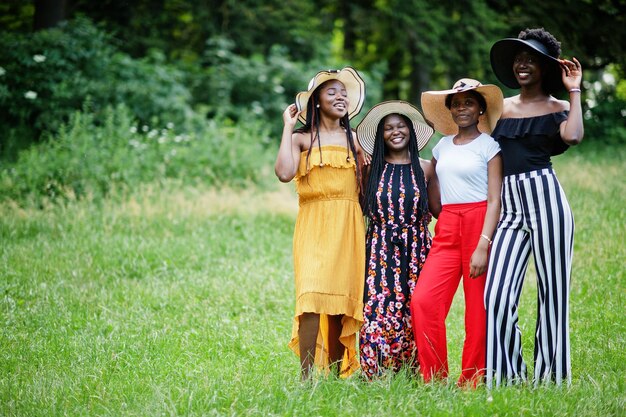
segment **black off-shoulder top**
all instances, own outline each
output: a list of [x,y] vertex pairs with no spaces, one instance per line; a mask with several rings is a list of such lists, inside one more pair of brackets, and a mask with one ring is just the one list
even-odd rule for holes
[[503,161],[503,174],[507,176],[551,167],[551,157],[565,152],[570,147],[562,139],[560,135],[560,124],[568,118],[568,111],[563,111],[534,117],[522,118],[507,118],[499,120],[491,135],[500,144]]

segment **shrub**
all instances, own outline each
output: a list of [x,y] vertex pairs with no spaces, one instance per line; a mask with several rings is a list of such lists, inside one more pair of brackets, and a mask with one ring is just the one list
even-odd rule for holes
[[48,200],[61,201],[87,197],[97,199],[106,195],[113,189],[133,190],[141,184],[174,178],[190,184],[202,183],[213,186],[243,187],[252,183],[262,183],[269,175],[275,153],[265,127],[252,118],[243,118],[236,127],[230,120],[207,120],[198,116],[190,118],[186,126],[187,133],[183,133],[171,122],[163,126],[151,126],[141,123],[137,124],[124,105],[104,110],[102,120],[98,122],[92,113],[75,112],[67,125],[63,125],[50,140],[21,152],[16,162],[0,171],[0,196],[20,202],[31,201],[38,205]]
[[[307,86],[310,79],[318,70],[318,65],[314,63],[293,62],[289,59],[285,47],[274,45],[267,56],[259,55],[244,57],[234,53],[235,45],[233,41],[225,38],[217,37],[208,40],[203,62],[203,69],[191,72],[194,96],[197,103],[204,104],[211,115],[221,115],[238,120],[242,114],[251,113],[258,117],[277,121],[276,125],[281,129],[281,115],[287,105],[293,101],[296,94]],[[319,69],[327,67],[319,65]]]
[[[56,132],[62,124],[68,121],[71,114],[83,108],[85,101],[89,100],[90,111],[96,115],[108,106],[125,103],[137,118],[146,123],[154,119],[174,120],[180,123],[189,111],[190,93],[184,85],[182,72],[166,64],[162,55],[156,52],[145,58],[134,59],[118,51],[112,38],[85,18],[67,22],[58,27],[38,32],[28,36],[11,33],[0,33],[0,128],[5,132],[17,126],[32,126],[35,137],[44,132]],[[3,136],[0,140],[0,147],[7,148],[9,140]],[[21,140],[28,141],[28,137],[22,136]],[[17,148],[22,147],[12,143]]]
[[601,145],[622,145],[626,144],[626,125],[623,120],[626,116],[626,79],[619,79],[620,69],[615,66],[609,66],[603,76],[592,83],[586,83],[586,89],[593,105],[585,115],[585,141],[598,143]]

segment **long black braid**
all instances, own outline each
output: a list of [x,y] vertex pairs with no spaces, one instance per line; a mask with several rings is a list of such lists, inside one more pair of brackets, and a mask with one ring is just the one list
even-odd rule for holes
[[[384,125],[384,121],[388,114],[380,120],[377,127],[372,159],[370,163],[370,174],[365,188],[362,209],[364,215],[369,216],[376,206],[376,196],[383,171],[385,162]],[[418,210],[421,218],[428,214],[428,199],[424,174],[419,161],[419,153],[416,136],[411,120],[404,115],[400,114],[410,131],[409,150],[414,178],[419,190],[419,195]]]
[[[307,153],[306,160],[307,172],[309,168],[309,160],[316,138],[320,156],[320,162],[323,167],[323,158],[322,154],[319,130],[320,122],[320,109],[316,106],[319,102],[319,96],[321,88],[327,83],[333,80],[329,80],[317,87],[311,95],[307,103],[307,109],[305,123],[303,126],[295,130],[296,133],[310,133],[310,145]],[[352,157],[356,165],[356,172],[357,184],[361,184],[361,170],[358,162],[354,140],[348,114],[346,114],[340,121],[340,126],[342,126],[346,132],[347,142],[349,148],[347,158],[350,159],[350,150],[352,153]]]

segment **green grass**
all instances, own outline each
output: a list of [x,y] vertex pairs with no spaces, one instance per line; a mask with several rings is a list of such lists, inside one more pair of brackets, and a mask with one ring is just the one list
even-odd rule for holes
[[[297,204],[290,183],[270,192],[233,192],[166,185],[166,189],[145,189],[126,200],[112,199],[96,204],[86,201],[39,210],[20,208],[5,202],[0,210],[0,416],[99,415],[260,415],[365,416],[526,415],[619,416],[626,411],[626,284],[624,274],[626,223],[623,151],[578,148],[557,159],[555,167],[575,213],[577,227],[571,301],[571,325],[573,380],[572,387],[511,387],[491,392],[458,390],[452,385],[425,385],[404,372],[370,383],[357,379],[320,378],[306,385],[299,382],[299,362],[287,347],[294,310],[291,241]],[[522,298],[520,319],[526,361],[532,366],[536,289],[533,275],[528,274]],[[449,317],[449,351],[453,380],[459,374],[462,337],[462,297],[458,294]]]

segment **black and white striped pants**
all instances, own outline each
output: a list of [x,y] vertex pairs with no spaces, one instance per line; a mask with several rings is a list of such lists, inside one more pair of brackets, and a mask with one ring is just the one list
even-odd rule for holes
[[488,387],[526,381],[526,367],[522,355],[521,334],[518,324],[518,306],[531,249],[534,257],[537,276],[538,298],[534,358],[534,384],[551,380],[560,385],[564,380],[568,385],[571,381],[569,329],[569,293],[574,227],[573,217],[569,204],[556,176],[551,168],[539,170],[505,177],[503,181],[501,215],[493,240],[490,256],[485,294],[485,305],[487,312],[487,334],[486,383]]

